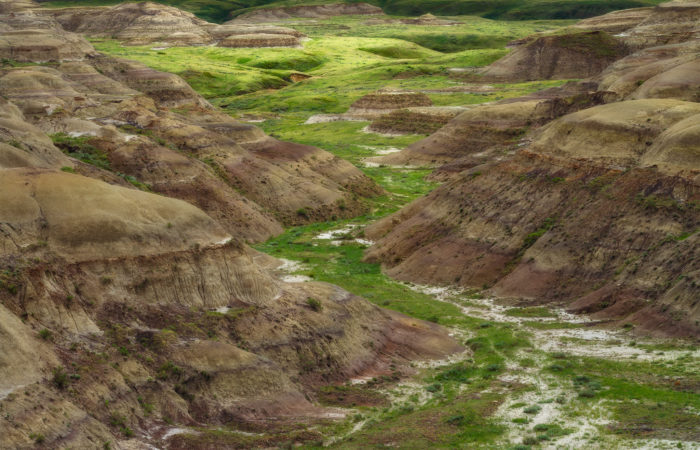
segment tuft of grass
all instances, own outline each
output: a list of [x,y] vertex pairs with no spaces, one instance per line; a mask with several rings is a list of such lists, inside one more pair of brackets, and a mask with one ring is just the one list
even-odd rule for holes
[[317,312],[321,311],[323,307],[321,303],[318,299],[310,297],[306,300],[307,305],[313,310]]

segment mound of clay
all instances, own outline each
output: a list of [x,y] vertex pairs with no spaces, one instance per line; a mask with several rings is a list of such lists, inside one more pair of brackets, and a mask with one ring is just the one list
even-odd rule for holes
[[58,30],[25,28],[9,30],[0,33],[0,58],[23,62],[41,62],[75,60],[81,60],[95,53],[91,45],[83,38],[75,34],[67,33]]
[[428,26],[446,26],[459,25],[460,22],[442,19],[428,13],[420,16],[418,18],[406,19],[401,19],[400,23],[411,25]]
[[636,8],[614,11],[604,15],[588,18],[580,21],[571,28],[589,31],[604,31],[611,34],[621,33],[638,25],[651,16],[654,12],[654,8]]
[[244,48],[273,47],[294,47],[300,45],[300,42],[298,38],[294,36],[278,34],[266,34],[261,33],[257,34],[246,34],[229,36],[217,44],[222,47]]
[[[599,164],[626,167],[637,164],[642,156],[651,166],[656,158],[645,153],[655,147],[653,154],[664,153],[659,147],[664,147],[666,143],[690,141],[695,136],[692,125],[700,119],[700,104],[666,99],[646,99],[607,104],[583,110],[563,117],[543,127],[535,133],[531,147],[533,151],[565,157],[571,159],[591,160]],[[697,162],[697,146],[686,149],[688,157],[674,156],[689,163],[684,169],[691,172],[700,170],[700,166],[689,164]],[[655,141],[663,133],[668,133],[658,146],[654,146]],[[678,129],[674,129],[675,124],[685,121]],[[678,150],[668,150],[676,155]]]
[[91,36],[118,39],[128,45],[143,45],[155,42],[164,42],[176,45],[210,44],[213,38],[202,28],[207,22],[189,13],[170,6],[149,2],[138,3],[124,3],[113,7],[101,8],[71,8],[50,10],[56,19],[66,30]]
[[[315,386],[355,376],[369,370],[380,374],[405,367],[411,358],[441,358],[462,348],[440,327],[380,309],[331,285],[314,283],[290,285],[275,279],[267,269],[274,261],[234,242],[218,224],[195,207],[181,201],[111,185],[82,176],[38,169],[0,169],[0,263],[3,286],[0,310],[3,352],[0,358],[0,406],[15,417],[33,418],[18,425],[0,422],[0,442],[3,446],[20,447],[31,442],[30,433],[41,432],[50,447],[59,442],[80,448],[89,447],[89,442],[119,439],[108,426],[117,411],[131,411],[122,421],[136,431],[138,443],[158,443],[144,432],[165,417],[181,425],[195,422],[215,427],[233,420],[241,424],[313,421],[327,416],[325,409],[313,404],[308,394]],[[97,344],[109,352],[121,345],[120,364],[93,361],[90,370],[78,369]],[[81,371],[79,376],[68,377],[59,383],[54,373]],[[65,418],[84,418],[70,434]],[[44,328],[51,338],[43,343],[36,342],[37,331]],[[146,397],[152,406],[148,416],[139,412]],[[307,298],[318,299],[323,309],[310,309]],[[238,311],[228,318],[211,310]],[[52,409],[36,406],[51,398]],[[104,403],[109,403],[111,413],[102,412]],[[148,358],[130,358],[132,352]]]
[[606,94],[591,92],[591,84],[569,84],[517,99],[505,100],[495,104],[478,105],[460,113],[432,135],[409,146],[400,152],[370,159],[370,161],[382,164],[422,166],[438,166],[449,163],[458,162],[456,166],[448,171],[460,170],[480,164],[515,147],[529,128],[540,126],[564,114],[604,102],[606,98]]
[[305,18],[318,19],[344,15],[366,15],[383,14],[382,9],[378,7],[365,3],[338,3],[336,4],[308,5],[274,8],[266,8],[256,9],[242,14],[233,19],[232,23],[256,23],[275,22],[295,18]]
[[4,99],[0,99],[0,169],[23,167],[32,167],[51,168],[72,167],[73,163],[59,150],[55,147],[50,139],[37,127],[27,122],[22,112],[13,104]]
[[628,51],[623,43],[616,38],[604,32],[595,31],[551,36],[544,36],[526,41],[515,48],[512,52],[479,72],[479,78],[485,81],[497,81],[512,82],[551,79],[563,79],[591,77],[599,73],[614,61],[626,55]]
[[369,125],[368,130],[373,132],[389,134],[432,134],[465,110],[463,107],[415,107],[392,111],[377,118]]
[[273,34],[290,36],[300,38],[305,36],[304,34],[291,28],[271,25],[264,25],[242,24],[232,22],[228,22],[221,25],[212,25],[207,28],[211,35],[217,40],[224,39],[229,36],[239,35],[262,34]]
[[0,0],[0,14],[6,14],[20,12],[29,10],[34,8],[38,6],[33,0]]
[[687,2],[672,2],[664,3],[656,7],[646,19],[633,28],[625,32],[621,33],[620,37],[630,48],[637,49],[683,42],[693,39],[700,38],[700,2],[689,1]]
[[425,107],[434,105],[431,100],[426,94],[418,92],[403,91],[388,89],[384,89],[373,93],[365,95],[353,103],[347,113],[348,116],[367,117],[371,118],[391,111],[413,107]]
[[700,53],[700,40],[694,40],[681,43],[648,48],[632,54],[614,63],[596,78],[599,84],[599,89],[614,92],[621,98],[674,98],[693,101],[697,98],[697,73],[696,66]]
[[654,166],[664,173],[675,174],[700,172],[700,115],[696,114],[680,121],[669,127],[655,139],[651,147],[642,155],[640,163],[644,166]]
[[13,228],[5,230],[0,246],[10,253],[19,251],[22,247],[44,239],[52,251],[72,260],[98,259],[106,255],[114,257],[182,250],[195,246],[223,243],[231,237],[214,221],[192,205],[182,201],[110,185],[85,177],[59,172],[40,172],[34,169],[21,170],[3,171],[0,193],[0,214],[5,222],[13,223]]

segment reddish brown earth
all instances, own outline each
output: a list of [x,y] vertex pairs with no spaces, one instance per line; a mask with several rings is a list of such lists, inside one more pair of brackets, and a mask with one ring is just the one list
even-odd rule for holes
[[[175,427],[228,427],[251,430],[267,429],[287,438],[290,425],[326,420],[334,412],[316,402],[318,388],[367,373],[411,373],[411,360],[441,358],[463,349],[442,327],[379,308],[333,285],[321,283],[287,283],[278,278],[279,261],[250,249],[245,241],[261,241],[282,231],[282,225],[354,215],[367,210],[362,199],[382,191],[352,165],[318,148],[279,141],[216,110],[177,76],[158,72],[137,63],[101,56],[81,36],[65,31],[55,20],[12,8],[13,15],[0,17],[7,26],[0,43],[2,54],[47,64],[0,68],[0,336],[0,448],[141,448],[168,445],[167,432]],[[69,153],[89,154],[95,165],[73,159]]]
[[[644,332],[661,335],[700,336],[700,273],[698,263],[698,231],[700,222],[700,105],[698,101],[698,42],[692,33],[678,34],[678,30],[687,30],[687,21],[679,20],[679,9],[694,17],[700,7],[689,1],[675,9],[654,9],[635,12],[614,27],[624,28],[635,40],[619,37],[631,48],[642,45],[639,39],[654,24],[655,39],[649,45],[594,71],[600,73],[589,79],[521,98],[475,107],[463,113],[428,138],[400,152],[373,159],[380,163],[437,166],[431,178],[447,182],[425,197],[369,227],[365,234],[377,243],[366,252],[366,260],[381,262],[388,275],[411,282],[487,289],[492,295],[520,299],[534,304],[555,303],[574,311],[612,320],[612,324],[637,323]],[[609,19],[590,20],[586,26],[604,23]]]

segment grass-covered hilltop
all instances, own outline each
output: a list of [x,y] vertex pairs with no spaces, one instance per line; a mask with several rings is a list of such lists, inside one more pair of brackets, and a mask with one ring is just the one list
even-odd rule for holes
[[126,2],[107,0],[0,0],[0,449],[246,449],[250,448],[563,449],[697,449],[700,443],[700,5],[696,0],[428,0],[351,1],[177,0]]

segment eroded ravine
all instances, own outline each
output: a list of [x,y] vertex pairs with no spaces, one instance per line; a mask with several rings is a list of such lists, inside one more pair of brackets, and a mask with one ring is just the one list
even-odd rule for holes
[[[497,298],[483,296],[477,291],[397,282],[384,277],[383,282],[456,308],[467,321],[478,323],[477,328],[504,327],[526,337],[528,344],[511,352],[496,352],[503,362],[489,385],[477,392],[468,384],[457,386],[457,392],[474,396],[493,394],[500,395],[497,406],[489,412],[491,421],[502,426],[500,434],[480,443],[502,447],[537,444],[544,448],[579,448],[583,445],[599,448],[697,448],[694,440],[654,438],[633,439],[615,434],[616,417],[611,406],[620,400],[601,398],[599,392],[608,388],[584,375],[565,377],[558,373],[558,362],[565,364],[571,359],[593,360],[621,364],[669,365],[682,360],[684,375],[700,372],[700,350],[695,345],[635,336],[630,329],[612,329],[583,315],[576,315],[556,307],[517,308]],[[417,371],[409,377],[378,388],[390,401],[389,407],[351,409],[348,414],[349,422],[338,434],[326,440],[324,445],[353,447],[354,437],[392,420],[397,415],[441,407],[440,392],[431,392],[435,375],[460,365],[478,365],[473,352],[469,349],[444,360],[413,364]],[[361,230],[371,222],[363,219],[340,223],[330,223],[320,229],[291,231],[304,246],[321,252],[325,249],[336,254],[359,251],[371,245]],[[285,262],[279,269],[287,281],[304,282],[319,278],[317,266],[309,257],[309,252],[284,252]],[[433,319],[447,326],[453,335],[468,346],[480,335],[468,326],[444,324],[439,316]],[[337,271],[350,273],[356,269],[349,267],[362,262],[330,257],[325,264],[335,265]],[[351,381],[353,386],[371,385],[376,379],[369,375]],[[361,294],[386,307],[392,307],[387,302],[362,290]],[[687,406],[687,412],[700,419],[700,410]],[[399,175],[404,168],[391,168]]]

